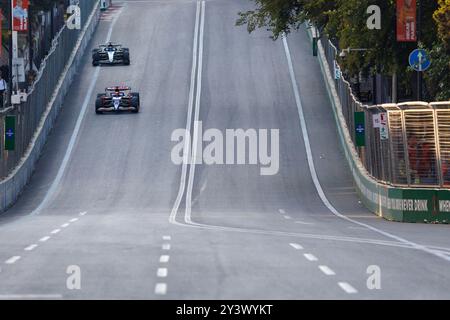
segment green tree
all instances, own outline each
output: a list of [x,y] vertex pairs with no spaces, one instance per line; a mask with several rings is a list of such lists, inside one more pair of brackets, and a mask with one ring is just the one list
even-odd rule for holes
[[[362,71],[366,73],[380,72],[389,75],[396,73],[404,76],[408,75],[408,57],[410,52],[418,46],[435,50],[432,52],[433,60],[438,59],[433,64],[446,59],[447,55],[442,56],[443,52],[435,47],[438,32],[449,39],[449,11],[441,8],[445,5],[447,8],[450,0],[440,0],[440,9],[436,1],[418,0],[422,13],[419,43],[396,42],[396,0],[336,0],[332,1],[318,0],[254,0],[257,9],[239,13],[237,25],[246,25],[249,33],[258,28],[265,27],[272,32],[272,38],[277,39],[281,34],[296,30],[307,20],[311,21],[320,31],[331,39],[339,42],[340,48],[366,48],[371,50],[364,52],[353,52],[340,62],[343,67],[349,75],[355,75]],[[381,9],[381,30],[369,30],[366,23],[369,16],[366,9],[371,5],[378,5]],[[402,78],[402,83],[406,86],[410,86],[410,81]],[[442,24],[437,26],[433,19],[433,13],[435,13],[435,20]],[[429,88],[433,86],[427,82]]]

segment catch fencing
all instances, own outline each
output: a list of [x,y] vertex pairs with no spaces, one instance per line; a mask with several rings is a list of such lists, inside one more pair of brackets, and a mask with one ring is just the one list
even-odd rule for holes
[[5,116],[15,116],[15,150],[5,150],[5,138],[0,139],[0,179],[3,179],[10,174],[24,156],[30,146],[30,144],[40,124],[44,113],[55,94],[55,90],[60,82],[72,54],[80,37],[82,31],[93,11],[98,5],[97,1],[89,0],[79,0],[79,4],[81,11],[81,30],[71,29],[67,28],[66,26],[62,27],[54,39],[50,51],[41,64],[36,79],[28,93],[26,101],[13,107],[6,108],[0,111],[0,132],[4,137],[5,131]]
[[[414,102],[368,106],[359,102],[352,90],[350,83],[343,76],[338,61],[339,51],[326,37],[322,37],[320,41],[324,50],[330,73],[334,78],[334,83],[342,108],[342,112],[351,137],[359,156],[369,175],[382,183],[394,186],[403,187],[432,188],[450,188],[450,101],[433,103]],[[360,120],[354,121],[357,112],[364,112],[364,124],[361,128]],[[364,132],[364,141],[363,145],[357,140],[358,133]]]

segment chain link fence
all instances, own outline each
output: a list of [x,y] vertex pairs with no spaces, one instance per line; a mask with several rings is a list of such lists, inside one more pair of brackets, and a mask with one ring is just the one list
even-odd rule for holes
[[[29,91],[25,102],[5,109],[0,112],[0,131],[3,137],[0,141],[0,179],[7,177],[17,165],[25,154],[36,131],[42,121],[43,115],[52,99],[55,97],[55,91],[59,84],[72,54],[79,38],[82,30],[98,1],[90,0],[79,0],[79,5],[81,9],[81,30],[72,29],[71,30],[66,27],[62,27],[53,40],[51,49],[41,64],[37,77],[30,91]],[[5,116],[15,116],[15,149],[12,151],[5,150]]]
[[450,101],[437,103],[414,102],[395,104],[385,104],[373,106],[365,105],[358,101],[352,90],[350,83],[344,78],[337,60],[340,51],[324,36],[320,38],[331,73],[334,77],[334,84],[340,100],[344,117],[351,137],[354,144],[356,146],[355,112],[364,112],[365,124],[365,145],[356,147],[357,152],[368,173],[374,178],[383,183],[396,186],[437,188],[450,186]]

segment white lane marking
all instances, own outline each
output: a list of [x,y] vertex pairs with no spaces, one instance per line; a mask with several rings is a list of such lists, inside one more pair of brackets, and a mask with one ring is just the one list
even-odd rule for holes
[[300,244],[294,243],[290,243],[290,246],[297,250],[302,250],[303,248]]
[[170,256],[168,255],[162,255],[159,260],[160,263],[168,263],[170,258]]
[[65,224],[61,225],[62,228],[65,228],[69,226],[71,224],[67,223],[63,223]]
[[293,218],[289,217],[291,216],[285,215],[283,217],[288,220],[291,220]]
[[157,276],[160,277],[167,277],[168,273],[168,269],[166,268],[158,268],[157,272]]
[[278,210],[280,214],[285,214],[286,213],[285,210],[281,209]]
[[83,216],[87,214],[87,212],[85,211],[83,212],[82,212],[78,215]]
[[27,251],[31,251],[35,249],[35,248],[39,246],[37,244],[33,244],[31,245],[30,245],[23,250]]
[[[186,127],[186,131],[190,133],[191,129],[191,125],[192,115],[194,100],[194,92],[196,77],[197,62],[198,44],[198,34],[200,11],[200,3],[198,0],[196,11],[196,17],[194,30],[193,49],[193,54],[191,75],[189,95],[188,109]],[[185,139],[184,152],[183,157],[182,170],[180,182],[180,188],[169,218],[169,222],[173,224],[177,224],[176,220],[176,216],[178,212],[180,204],[184,194],[186,182],[187,168],[187,164],[188,164],[191,145],[189,142],[189,139]]]
[[165,250],[170,250],[171,246],[170,244],[166,243],[162,245],[162,249]]
[[22,258],[20,257],[22,256],[14,256],[5,261],[6,264],[13,264]]
[[155,287],[155,294],[160,295],[165,295],[167,292],[167,285],[164,283],[157,283]]
[[350,294],[354,294],[358,292],[356,289],[346,282],[339,282],[338,284],[346,293]]
[[56,234],[60,232],[62,230],[58,229],[56,229],[52,231],[51,230],[51,234]]
[[192,147],[191,162],[187,189],[186,193],[185,220],[186,223],[192,223],[191,218],[192,196],[196,165],[199,140],[200,136],[199,138],[199,128],[198,130],[201,99],[202,81],[203,59],[204,34],[205,14],[205,1],[202,1],[200,26],[199,35],[199,48],[197,76],[197,88],[195,105],[194,118],[194,129],[192,143]]
[[62,299],[62,295],[60,294],[1,294],[0,296],[0,300],[14,300],[33,299],[31,300],[38,299]]
[[[38,206],[29,215],[36,215],[40,213],[47,205],[51,200],[56,193],[63,176],[65,172],[76,143],[87,108],[91,103],[91,97],[97,82],[100,71],[100,68],[96,68],[95,70],[88,89],[74,128],[67,148],[60,166],[58,170],[57,174],[50,187],[47,191],[45,196]],[[106,41],[105,42],[109,42],[116,22],[122,11],[120,11],[110,26]]]
[[78,221],[80,219],[76,218],[72,218],[74,219],[68,220],[73,223],[74,222]]
[[310,225],[314,225],[314,223],[309,222],[305,222],[297,220],[298,221],[293,222],[297,224]]
[[51,238],[50,236],[46,236],[40,239],[38,240],[41,242],[45,242]]
[[163,240],[168,241],[172,240],[171,239],[171,236],[163,236]]
[[334,275],[336,274],[332,269],[325,265],[322,265],[318,266],[321,271],[326,275]]
[[392,234],[379,229],[372,226],[352,219],[342,214],[331,204],[326,196],[318,178],[315,166],[308,132],[304,115],[302,103],[300,97],[300,93],[294,71],[291,55],[287,41],[286,36],[282,36],[283,43],[287,60],[290,75],[296,103],[298,111],[301,128],[307,156],[308,165],[313,182],[317,192],[321,200],[324,204],[335,216],[357,225],[362,226],[377,233],[411,246],[416,249],[429,253],[450,262],[450,257],[426,247]]
[[307,260],[312,261],[318,261],[318,258],[313,255],[314,254],[307,253],[305,254],[304,255],[304,256]]

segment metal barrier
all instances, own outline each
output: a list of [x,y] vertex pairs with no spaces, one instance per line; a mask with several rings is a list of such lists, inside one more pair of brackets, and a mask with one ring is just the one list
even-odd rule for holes
[[[389,185],[403,187],[440,188],[450,186],[450,101],[438,103],[412,102],[397,104],[387,104],[372,106],[364,105],[358,101],[351,88],[350,84],[343,76],[337,60],[339,50],[325,37],[321,37],[321,42],[329,68],[330,74],[334,75],[334,83],[342,108],[342,112],[353,143],[356,146],[355,112],[364,112],[365,118],[365,146],[356,147],[357,152],[362,163],[370,176],[380,182]],[[381,124],[379,119],[383,119]]]
[[[5,116],[12,115],[16,116],[15,151],[5,151],[5,140],[0,138],[0,179],[7,177],[20,161],[25,154],[36,131],[42,119],[44,112],[55,93],[55,90],[62,77],[67,64],[81,34],[81,30],[70,30],[64,26],[59,32],[53,41],[52,47],[42,64],[32,88],[29,92],[27,97],[27,101],[11,108],[0,111],[0,132],[4,136],[5,128]],[[89,17],[97,4],[97,1],[87,0],[79,0],[79,5],[81,9],[81,24],[83,29]]]

